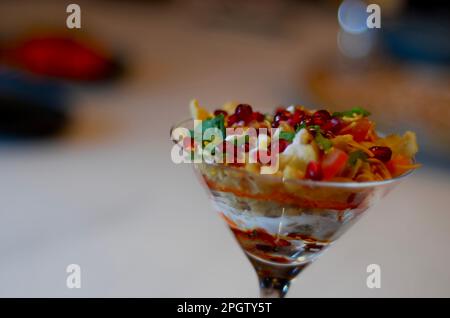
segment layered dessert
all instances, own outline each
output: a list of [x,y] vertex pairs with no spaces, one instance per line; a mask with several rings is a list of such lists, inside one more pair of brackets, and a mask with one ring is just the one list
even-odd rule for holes
[[[233,149],[231,159],[242,156],[241,160],[225,160],[218,162],[195,162],[196,171],[210,192],[212,201],[261,277],[289,280],[310,263],[352,225],[355,221],[371,204],[376,199],[390,191],[392,181],[418,167],[413,158],[418,150],[415,133],[409,131],[402,135],[378,136],[374,122],[369,119],[370,113],[359,106],[343,112],[331,112],[325,109],[311,110],[299,105],[277,108],[271,115],[255,111],[249,104],[228,103],[212,112],[201,107],[195,99],[191,104],[191,112],[196,125],[216,129],[223,133],[223,138],[200,138],[193,131],[183,138],[182,145],[193,155],[212,145],[215,155],[226,156]],[[277,169],[268,174],[260,173],[271,164],[277,160]],[[256,139],[253,143],[245,132],[256,128]],[[269,161],[261,159],[261,151],[272,152]],[[253,155],[257,160],[247,160]]]

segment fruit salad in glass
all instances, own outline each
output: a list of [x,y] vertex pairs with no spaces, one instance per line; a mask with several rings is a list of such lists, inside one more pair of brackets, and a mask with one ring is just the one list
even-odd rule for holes
[[[211,112],[200,106],[197,100],[192,100],[190,107],[193,120],[186,121],[177,126],[185,129],[175,134],[172,128],[172,138],[191,159],[206,149],[223,160],[215,161],[193,160],[195,170],[208,192],[216,209],[229,227],[257,272],[262,296],[284,296],[292,279],[313,261],[355,222],[363,212],[418,166],[413,159],[418,150],[415,133],[408,131],[401,135],[389,135],[382,137],[377,133],[375,123],[369,118],[370,113],[359,106],[343,112],[332,112],[328,110],[311,110],[299,105],[276,108],[272,114],[264,114],[255,110],[248,104],[228,103]],[[206,134],[208,127],[220,132],[222,136]],[[267,169],[270,165],[277,169]]]

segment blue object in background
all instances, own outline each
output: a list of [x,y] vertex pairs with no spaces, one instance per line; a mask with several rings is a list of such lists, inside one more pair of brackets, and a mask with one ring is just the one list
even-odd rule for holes
[[42,78],[22,73],[4,68],[0,68],[0,141],[6,141],[9,143],[13,141],[51,137],[60,133],[69,121],[68,92],[65,86],[55,81]]
[[391,24],[387,23],[382,29],[382,41],[383,45],[389,54],[399,59],[411,62],[422,62],[441,65],[450,65],[450,42],[449,38],[450,22],[446,19],[437,16],[432,18],[406,16],[401,18],[396,22]]
[[57,81],[24,73],[18,71],[0,67],[0,95],[18,98],[30,102],[36,102],[51,107],[65,107],[68,101],[68,91],[66,87]]

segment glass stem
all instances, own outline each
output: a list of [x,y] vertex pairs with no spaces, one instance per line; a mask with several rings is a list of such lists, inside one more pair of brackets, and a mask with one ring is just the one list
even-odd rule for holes
[[267,277],[259,277],[260,293],[260,298],[283,298],[288,291],[290,284],[290,280],[286,279]]

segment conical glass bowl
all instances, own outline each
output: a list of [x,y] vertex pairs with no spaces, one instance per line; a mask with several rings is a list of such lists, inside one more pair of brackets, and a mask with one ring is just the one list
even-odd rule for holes
[[[355,223],[363,213],[386,194],[410,173],[393,179],[371,182],[326,182],[322,181],[285,179],[272,175],[262,175],[228,165],[201,163],[194,163],[194,168],[202,184],[209,194],[214,207],[226,223],[255,269],[259,279],[261,297],[282,297],[286,295],[291,281]],[[183,125],[190,125],[189,121],[185,121]]]

